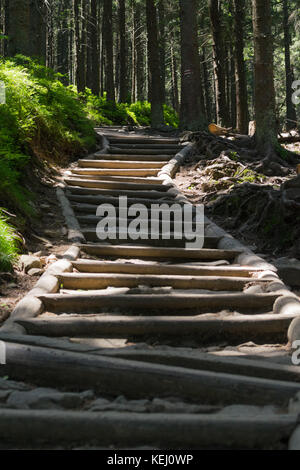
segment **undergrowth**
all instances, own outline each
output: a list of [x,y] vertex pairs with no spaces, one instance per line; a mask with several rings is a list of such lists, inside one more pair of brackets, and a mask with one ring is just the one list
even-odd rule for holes
[[[150,126],[151,103],[143,102],[118,104],[107,101],[105,97],[95,97],[88,88],[84,93],[78,93],[74,86],[63,85],[63,76],[44,66],[32,59],[18,54],[13,58],[5,59],[0,57],[0,81],[4,83],[6,91],[6,103],[0,105],[0,204],[9,208],[22,217],[29,218],[35,215],[31,200],[34,195],[24,188],[24,181],[29,188],[28,179],[29,169],[36,164],[44,166],[54,163],[62,165],[95,148],[96,142],[95,126],[110,125],[127,125]],[[14,235],[1,214],[0,224],[0,268],[5,265],[9,266],[15,252]],[[164,105],[165,121],[168,126],[178,127],[178,115],[169,107]],[[12,252],[8,251],[10,242]]]
[[0,208],[0,271],[11,271],[13,263],[16,259],[18,254],[18,237],[15,233],[14,229],[7,223],[7,219],[3,213]]

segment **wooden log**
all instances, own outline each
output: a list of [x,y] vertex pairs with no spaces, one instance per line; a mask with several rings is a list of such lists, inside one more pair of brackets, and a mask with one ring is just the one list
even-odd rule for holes
[[244,417],[236,418],[214,415],[196,415],[159,413],[149,414],[105,412],[104,413],[71,411],[67,412],[54,410],[0,410],[0,435],[2,443],[8,443],[13,447],[18,445],[42,448],[41,445],[62,445],[71,444],[98,445],[108,447],[114,446],[118,449],[141,446],[149,446],[154,449],[163,449],[168,448],[177,449],[244,449],[282,449],[282,442],[287,441],[297,426],[297,418],[292,415],[273,415],[257,417]]
[[176,289],[206,289],[214,291],[241,291],[248,284],[255,280],[249,278],[227,277],[220,277],[212,276],[208,277],[194,276],[158,275],[136,274],[87,274],[71,273],[69,274],[61,274],[58,276],[60,284],[63,284],[64,288],[69,289],[84,289],[89,290],[104,289],[110,286],[117,287],[136,287],[140,285],[155,286],[170,286]]
[[152,168],[138,169],[106,169],[96,168],[84,169],[86,168],[80,169],[78,168],[75,170],[76,174],[87,175],[113,176],[136,176],[138,177],[157,176],[160,170],[156,168],[150,169]]
[[[118,160],[127,161],[128,159],[128,155],[120,154],[99,154],[95,153],[94,155],[95,159],[100,158],[104,160],[115,161],[113,160]],[[172,157],[173,156],[167,155],[151,155],[151,161],[155,162],[156,161],[164,161],[165,163],[169,161]],[[134,160],[137,161],[146,161],[149,159],[149,155],[134,155]],[[132,156],[129,157],[132,159]]]
[[151,137],[123,136],[117,136],[113,135],[115,136],[107,136],[107,137],[110,142],[110,144],[116,144],[120,143],[127,144],[161,144],[166,145],[171,144],[171,145],[179,143],[179,139],[173,138],[157,138]]
[[[115,206],[119,206],[120,202],[119,197],[111,196],[105,196],[98,194],[85,195],[72,193],[68,192],[68,200],[81,203],[94,204],[94,208],[93,212],[96,213],[97,206],[101,204],[110,204]],[[128,206],[135,204],[142,204],[146,207],[150,207],[154,204],[168,204],[171,206],[176,203],[177,204],[182,204],[184,203],[173,200],[167,199],[150,199],[134,197],[128,197],[127,200]]]
[[163,184],[165,186],[169,188],[167,189],[174,187],[171,183],[167,185],[165,185],[163,180],[161,178],[155,177],[136,177],[116,176],[112,176],[106,175],[102,176],[94,175],[83,175],[77,174],[76,169],[76,168],[72,170],[71,171],[71,175],[72,175],[77,178],[92,179],[98,179],[102,181],[122,182],[137,183],[141,183],[157,185]]
[[163,154],[164,149],[173,150],[175,151],[175,153],[179,152],[183,147],[184,146],[174,144],[170,144],[144,143],[145,144],[137,143],[118,143],[117,146],[118,148],[127,149],[141,149],[145,150],[150,149],[160,150]]
[[79,160],[77,165],[81,168],[96,168],[119,169],[145,169],[149,168],[152,169],[156,168],[160,169],[167,163],[164,161],[142,161],[142,162],[130,160],[122,161],[114,160],[108,161],[110,160]]
[[227,250],[205,249],[197,249],[165,248],[130,246],[131,247],[123,246],[115,246],[96,244],[98,245],[80,245],[80,248],[85,252],[91,255],[100,256],[118,256],[140,258],[177,258],[184,259],[207,260],[216,260],[220,259],[225,260],[233,260],[239,253],[239,251]]
[[[177,265],[156,264],[158,265],[142,263],[144,264],[137,264],[121,263],[105,261],[106,262],[80,259],[73,262],[73,267],[80,272],[97,273],[143,274],[164,275],[185,275],[206,276],[247,277],[254,276],[261,271],[252,268],[227,266],[198,266],[185,264]],[[255,280],[255,277],[251,277],[251,281]]]
[[78,177],[76,178],[65,178],[64,180],[66,184],[71,185],[85,187],[99,188],[106,189],[134,190],[141,191],[156,191],[165,192],[169,190],[171,186],[166,186],[162,184],[130,183],[125,182],[109,181],[98,180],[88,179],[82,179]]
[[25,328],[28,334],[49,337],[110,338],[137,338],[141,340],[147,338],[171,339],[176,340],[176,345],[187,338],[197,342],[203,346],[220,342],[227,342],[231,345],[237,345],[249,340],[261,344],[276,340],[282,342],[286,341],[287,330],[296,315],[274,315],[270,314],[250,315],[241,315],[217,317],[210,314],[199,317],[188,317],[166,316],[162,317],[148,316],[104,316],[90,315],[86,316],[74,315],[59,317],[52,316],[18,320],[18,324]]
[[[191,238],[187,237],[193,237],[193,234],[181,232],[174,232],[171,228],[170,236],[168,239],[164,238],[165,232],[160,231],[156,232],[140,232],[140,238],[137,240],[132,240],[129,235],[127,230],[121,230],[117,228],[115,238],[107,238],[108,242],[113,245],[114,244],[126,243],[128,245],[132,244],[133,246],[140,245],[144,245],[156,247],[164,247],[168,248],[171,247],[184,248]],[[81,230],[86,240],[90,242],[103,242],[98,237],[96,230],[96,225],[92,228],[82,228]],[[203,248],[216,248],[219,239],[215,237],[205,237]],[[118,219],[115,223],[119,223]],[[113,218],[113,223],[116,221]],[[147,220],[146,223],[148,225]]]
[[242,309],[250,312],[255,315],[260,310],[271,311],[275,300],[280,296],[277,294],[264,294],[226,293],[219,293],[214,292],[205,294],[192,294],[188,293],[184,294],[147,295],[143,294],[135,295],[108,295],[85,293],[74,295],[51,294],[38,297],[42,301],[46,311],[57,313],[95,313],[113,310],[129,312],[134,311],[147,312],[151,311],[151,315],[165,314],[170,311],[174,314],[179,311],[184,314],[197,313],[208,312],[213,309],[217,310],[224,309]]
[[[124,154],[132,157],[132,155],[146,155],[148,156],[150,161],[152,155],[161,155],[162,151],[155,149],[157,150],[148,149],[144,150],[140,149],[123,149],[116,146],[111,146],[110,149],[110,153],[114,154]],[[175,155],[177,152],[172,149],[171,150],[165,149],[164,148],[163,153],[165,155]]]
[[77,391],[90,388],[97,392],[116,397],[122,395],[134,399],[138,398],[165,397],[172,396],[203,404],[253,404],[260,405],[279,404],[283,408],[300,389],[300,385],[296,383],[270,380],[205,371],[201,371],[106,357],[50,349],[6,342],[7,364],[0,367],[4,374],[16,380],[25,380],[40,385],[52,385],[67,387],[74,387]]
[[[146,190],[142,191],[126,189],[125,190],[119,189],[102,189],[95,187],[83,187],[72,185],[66,187],[66,189],[73,194],[86,195],[101,195],[109,197],[114,197],[118,198],[121,196],[126,196],[133,199],[138,198],[149,200],[152,199],[157,200],[161,200],[171,203],[169,202],[175,203],[171,196],[166,192],[153,190]],[[73,180],[74,183],[78,183],[77,182]]]

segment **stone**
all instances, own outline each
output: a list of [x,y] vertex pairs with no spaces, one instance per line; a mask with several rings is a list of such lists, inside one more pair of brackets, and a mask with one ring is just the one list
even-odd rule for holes
[[299,452],[300,448],[300,426],[297,426],[296,430],[295,430],[291,436],[289,441],[288,450],[293,451],[298,450]]
[[68,393],[60,392],[54,389],[42,388],[38,388],[28,391],[13,391],[10,395],[6,403],[7,407],[15,409],[76,409],[84,405],[86,401],[91,400],[94,396],[92,391],[88,391],[81,393]]
[[43,274],[44,272],[44,270],[43,269],[33,268],[28,271],[28,275],[33,277],[35,276],[39,276]]
[[300,393],[298,393],[290,400],[288,408],[288,412],[291,414],[300,414]]
[[284,282],[290,286],[295,287],[300,287],[300,261],[294,258],[280,258],[273,263],[278,270],[278,275]]
[[39,258],[35,256],[31,255],[22,255],[20,258],[20,262],[23,269],[24,269],[25,273],[28,273],[28,271],[34,268],[40,269],[41,267],[42,269],[42,264]]

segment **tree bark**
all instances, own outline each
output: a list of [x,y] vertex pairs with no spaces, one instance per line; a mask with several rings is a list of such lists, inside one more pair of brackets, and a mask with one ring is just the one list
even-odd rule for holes
[[31,41],[30,28],[30,12],[31,0],[9,0],[8,7],[8,29],[7,33],[9,37],[8,46],[8,55],[13,56],[17,54],[21,54],[29,56],[31,52],[32,47],[30,41]]
[[142,8],[139,2],[135,4],[134,13],[134,19],[135,41],[135,50],[136,54],[135,58],[136,64],[136,97],[138,101],[145,101],[145,82],[146,78],[145,69],[145,56],[143,36],[142,13]]
[[217,121],[220,126],[230,126],[230,121],[228,105],[226,98],[225,64],[225,54],[223,28],[221,17],[221,0],[209,0],[209,10],[212,30],[213,42],[214,68],[216,95],[216,105]]
[[244,33],[245,11],[245,0],[233,0],[234,6],[234,43],[235,65],[236,98],[236,125],[237,131],[241,134],[248,134],[249,115],[248,104],[248,96],[247,89],[246,72],[244,58]]
[[112,0],[103,0],[103,34],[105,54],[105,86],[107,94],[107,101],[115,101],[115,92],[114,73],[113,40],[112,17]]
[[154,0],[146,0],[146,13],[147,21],[148,43],[148,60],[149,68],[150,88],[151,110],[151,125],[154,129],[164,125],[164,120],[163,105],[161,97],[161,80],[160,69],[159,46],[158,39],[157,16],[156,8]]
[[82,15],[82,0],[74,0],[74,11],[75,31],[76,53],[76,80],[78,92],[84,92],[85,88],[85,81],[84,56],[82,36],[82,23],[81,19]]
[[181,98],[180,121],[180,126],[182,129],[197,130],[204,130],[207,124],[203,106],[203,93],[199,84],[201,84],[201,79],[200,64],[198,46],[196,4],[196,0],[180,0],[180,17],[181,39]]
[[164,104],[166,100],[166,41],[165,20],[166,22],[165,15],[165,9],[164,0],[158,0],[158,13],[159,23],[158,21],[159,29],[159,47],[160,61],[161,83],[161,99]]
[[288,4],[287,0],[283,0],[283,12],[284,34],[285,60],[286,86],[286,112],[287,122],[286,126],[287,130],[289,130],[297,127],[297,122],[296,110],[294,105],[292,101],[292,92],[293,75],[291,65],[290,45],[291,41],[289,25],[289,15]]
[[255,56],[255,104],[256,132],[255,137],[257,146],[263,153],[268,154],[270,151],[270,147],[274,147],[277,142],[277,136],[275,102],[274,75],[273,60],[273,41],[271,27],[271,0],[252,0],[253,12],[254,48]]
[[127,59],[126,36],[126,17],[125,0],[119,0],[119,21],[120,43],[120,73],[119,102],[126,102],[128,93],[127,78]]
[[98,96],[100,92],[100,62],[99,43],[99,39],[98,16],[98,4],[97,0],[91,0],[91,28],[90,26],[91,36],[90,40],[91,44],[91,49],[92,73],[91,86],[93,94]]

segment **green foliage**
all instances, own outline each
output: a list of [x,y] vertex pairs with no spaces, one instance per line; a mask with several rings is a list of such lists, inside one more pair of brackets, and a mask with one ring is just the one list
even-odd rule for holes
[[[80,96],[85,102],[85,108],[89,118],[93,120],[96,125],[127,125],[150,126],[151,120],[151,104],[146,101],[139,101],[131,104],[125,103],[116,103],[106,100],[106,95],[99,97],[94,96],[88,88],[85,93]],[[165,124],[177,128],[179,124],[178,114],[173,109],[166,105],[164,105]]]
[[18,252],[18,237],[15,233],[13,228],[7,223],[7,219],[4,215],[0,209],[0,271],[11,271],[13,263],[16,259]]

